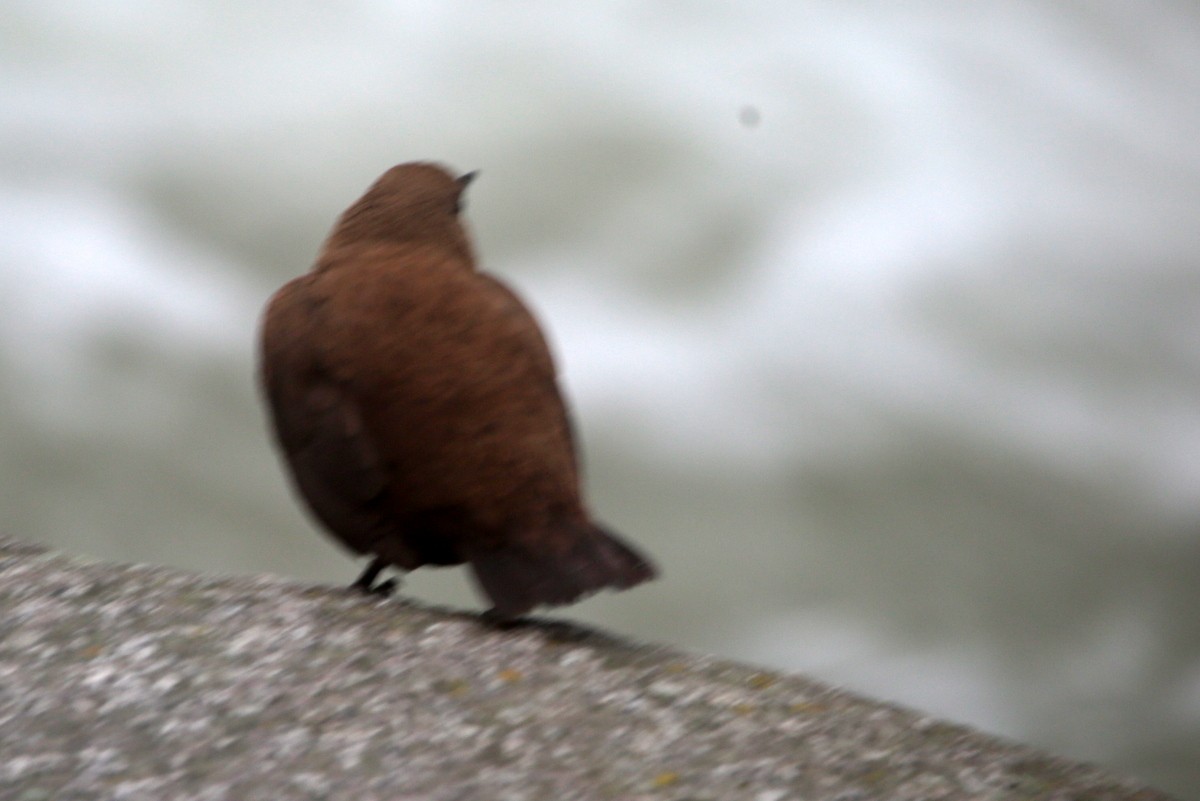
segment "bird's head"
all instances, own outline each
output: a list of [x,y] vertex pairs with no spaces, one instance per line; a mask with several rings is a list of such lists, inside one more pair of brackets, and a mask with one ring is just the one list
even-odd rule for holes
[[368,242],[416,242],[442,245],[460,252],[466,258],[471,259],[469,239],[461,217],[464,206],[463,193],[477,173],[471,172],[457,177],[443,166],[425,162],[411,162],[391,167],[353,204],[341,216],[330,237],[330,244],[344,245]]

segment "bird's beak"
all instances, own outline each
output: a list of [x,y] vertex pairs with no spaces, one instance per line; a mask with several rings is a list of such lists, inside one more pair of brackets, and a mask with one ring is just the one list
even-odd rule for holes
[[465,190],[468,185],[479,175],[479,171],[475,170],[462,175],[457,180],[457,181],[461,188]]

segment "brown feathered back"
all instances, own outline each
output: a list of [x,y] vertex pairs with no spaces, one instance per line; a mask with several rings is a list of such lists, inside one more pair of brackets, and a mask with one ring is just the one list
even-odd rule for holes
[[269,303],[262,331],[262,374],[276,435],[300,494],[331,533],[352,550],[408,571],[424,564],[470,563],[499,615],[516,616],[537,605],[568,603],[602,587],[626,588],[654,576],[652,565],[628,546],[591,522],[582,502],[572,434],[547,345],[534,318],[507,286],[475,270],[469,239],[460,219],[461,197],[470,176],[458,179],[436,165],[415,162],[390,169],[339,219],[312,272],[285,285]]

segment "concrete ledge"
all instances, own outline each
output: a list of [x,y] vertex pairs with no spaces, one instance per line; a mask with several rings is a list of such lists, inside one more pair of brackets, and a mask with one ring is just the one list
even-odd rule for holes
[[637,645],[563,623],[535,622],[500,632],[465,614],[357,596],[341,589],[309,586],[275,577],[225,578],[150,566],[89,563],[0,538],[0,798],[7,799],[445,799],[693,799],[779,801],[786,799],[1132,799],[1151,801],[1167,797],[1135,782],[810,681],[660,647]]

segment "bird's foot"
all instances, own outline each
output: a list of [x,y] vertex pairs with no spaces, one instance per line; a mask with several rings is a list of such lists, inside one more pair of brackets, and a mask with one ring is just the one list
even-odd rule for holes
[[390,578],[378,584],[374,583],[381,572],[388,567],[388,563],[376,557],[349,588],[367,594],[386,598],[391,596],[400,584],[396,578]]
[[501,630],[508,630],[524,625],[527,621],[520,617],[515,617],[511,615],[502,614],[494,608],[482,612],[479,616],[481,621],[486,625]]
[[382,598],[388,598],[393,595],[400,585],[399,581],[395,578],[390,578],[368,589],[367,592]]

